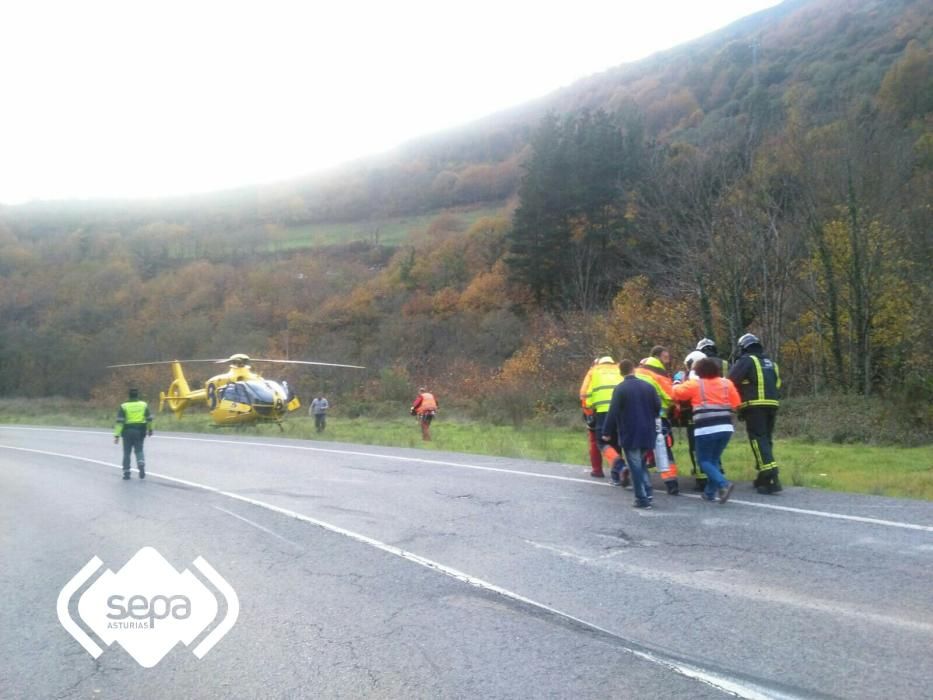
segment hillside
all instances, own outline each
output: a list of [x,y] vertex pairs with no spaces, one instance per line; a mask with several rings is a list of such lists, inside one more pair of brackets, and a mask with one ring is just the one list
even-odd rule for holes
[[815,122],[830,121],[853,96],[877,93],[883,76],[912,39],[927,47],[933,39],[933,20],[928,4],[918,0],[786,0],[782,4],[743,19],[694,42],[589,77],[536,102],[493,115],[470,126],[421,138],[386,155],[357,162],[317,176],[266,186],[165,200],[125,202],[50,202],[0,209],[5,219],[31,226],[43,221],[59,227],[81,222],[150,220],[157,217],[203,223],[205,218],[225,218],[236,221],[304,223],[322,221],[351,221],[419,214],[483,202],[501,202],[516,193],[531,131],[546,112],[571,113],[585,109],[640,113],[651,138],[708,144],[737,128],[746,128],[752,104],[763,119],[760,128],[776,127],[783,121],[790,106],[807,112]]
[[[687,45],[587,78],[544,99],[321,176],[272,186],[162,201],[43,203],[0,209],[0,394],[110,397],[129,379],[103,370],[107,362],[223,355],[233,351],[360,363],[372,368],[361,380],[331,372],[289,379],[307,392],[320,388],[373,403],[405,400],[415,382],[428,381],[475,412],[513,419],[566,408],[588,359],[604,350],[639,357],[660,341],[682,356],[703,335],[720,338],[722,348],[749,327],[762,335],[785,366],[789,393],[909,391],[927,421],[930,363],[923,351],[933,340],[924,306],[930,299],[931,166],[933,162],[933,9],[921,1],[789,1]],[[135,377],[154,393],[165,378],[154,370]]]

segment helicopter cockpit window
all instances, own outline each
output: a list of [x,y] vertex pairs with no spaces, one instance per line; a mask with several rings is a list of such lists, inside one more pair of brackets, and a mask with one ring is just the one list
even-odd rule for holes
[[275,399],[272,388],[265,382],[261,381],[251,381],[246,383],[248,390],[255,402],[270,404],[274,403],[274,399]]
[[222,390],[220,395],[222,399],[239,403],[251,404],[249,395],[245,386],[240,382],[227,384]]

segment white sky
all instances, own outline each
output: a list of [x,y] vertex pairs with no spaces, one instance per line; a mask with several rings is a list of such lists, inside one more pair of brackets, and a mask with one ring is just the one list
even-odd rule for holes
[[763,8],[777,4],[777,0],[638,0],[493,1],[334,0],[330,2],[126,0],[12,0],[0,3],[0,202],[10,204],[36,199],[157,196],[214,190],[307,174],[370,153],[381,152],[414,137],[458,125],[548,93],[579,78],[695,38]]

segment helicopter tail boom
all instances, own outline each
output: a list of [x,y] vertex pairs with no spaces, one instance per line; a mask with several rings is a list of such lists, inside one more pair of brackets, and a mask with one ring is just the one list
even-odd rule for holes
[[160,399],[159,410],[162,411],[166,403],[177,418],[181,417],[190,402],[205,399],[205,394],[204,390],[191,391],[190,387],[184,375],[180,362],[172,362],[173,380],[167,392],[160,392]]

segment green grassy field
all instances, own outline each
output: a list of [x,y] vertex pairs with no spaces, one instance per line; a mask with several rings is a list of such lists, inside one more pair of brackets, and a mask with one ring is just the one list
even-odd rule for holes
[[379,243],[386,245],[397,245],[404,242],[413,231],[425,229],[441,214],[449,214],[460,221],[464,229],[469,228],[474,222],[483,217],[495,215],[501,211],[501,207],[481,207],[459,210],[454,209],[414,216],[394,217],[369,221],[319,223],[290,227],[279,232],[279,240],[268,245],[269,251],[282,251],[348,243],[356,241],[372,241],[377,237]]
[[[584,427],[557,427],[528,423],[522,428],[484,424],[450,416],[440,416],[432,428],[433,442],[422,443],[418,426],[413,418],[343,418],[338,414],[329,416],[327,430],[320,436],[314,431],[313,420],[297,413],[285,422],[283,433],[274,425],[259,425],[237,430],[214,428],[205,412],[193,412],[179,420],[168,414],[156,415],[156,431],[204,432],[219,435],[240,434],[406,447],[531,459],[580,465],[581,476],[589,470]],[[775,449],[784,484],[839,491],[933,500],[933,446],[907,448],[809,442],[778,438]],[[67,400],[0,400],[0,423],[93,427],[108,431],[112,426],[112,413]],[[734,480],[751,481],[754,475],[751,452],[741,427],[724,454],[724,466],[729,477]],[[675,447],[679,467],[689,483],[690,464],[683,431],[678,430],[674,437],[680,442]]]

